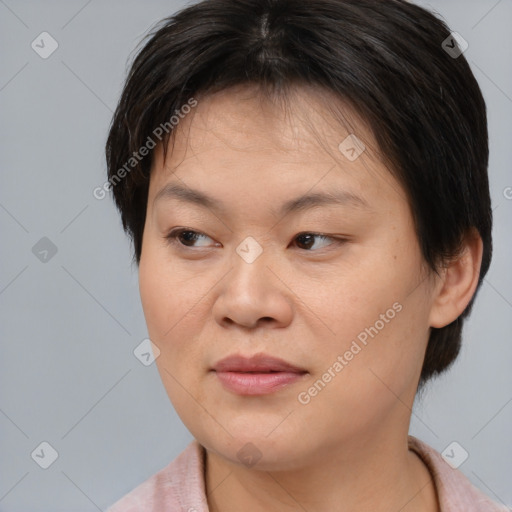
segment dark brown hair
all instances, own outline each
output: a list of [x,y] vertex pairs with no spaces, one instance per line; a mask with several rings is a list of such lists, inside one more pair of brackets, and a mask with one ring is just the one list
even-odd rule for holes
[[[389,164],[389,169],[407,193],[419,242],[425,262],[434,272],[459,254],[464,237],[475,229],[483,240],[483,255],[477,292],[490,265],[492,246],[492,214],[487,173],[488,159],[488,140],[485,104],[477,82],[464,58],[444,22],[422,7],[400,0],[205,0],[161,21],[148,36],[149,40],[134,59],[110,127],[106,148],[109,182],[126,231],[132,237],[135,261],[139,263],[147,204],[151,157],[134,160],[134,155],[153,138],[157,127],[167,127],[163,139],[165,149],[172,133],[171,115],[179,116],[182,108],[191,98],[243,84],[257,84],[263,91],[282,92],[292,85],[303,85],[329,91],[351,106],[370,127],[383,157]],[[459,353],[464,318],[470,313],[476,294],[463,313],[452,323],[440,329],[432,328],[420,380],[421,384],[450,365]]]

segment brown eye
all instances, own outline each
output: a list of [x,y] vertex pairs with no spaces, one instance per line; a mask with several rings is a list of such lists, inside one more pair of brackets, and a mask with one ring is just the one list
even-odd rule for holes
[[198,241],[202,239],[207,239],[212,240],[211,238],[204,234],[200,232],[189,229],[180,228],[171,231],[165,238],[169,243],[174,244],[178,244],[185,247],[190,247],[190,248],[207,246],[208,244],[193,245]]
[[[306,233],[308,232],[297,235],[296,239],[298,245],[303,247],[299,247],[309,251],[313,246],[315,251],[331,245],[333,241],[336,245],[344,242],[344,240],[342,239],[316,233]],[[327,241],[331,241],[331,243],[322,244],[322,243],[315,245],[316,240]],[[320,245],[320,247],[317,246]]]

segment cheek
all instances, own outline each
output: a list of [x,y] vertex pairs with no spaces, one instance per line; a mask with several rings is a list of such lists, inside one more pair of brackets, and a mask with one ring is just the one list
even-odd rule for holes
[[180,285],[178,276],[172,271],[170,262],[164,260],[158,250],[149,247],[145,247],[141,256],[139,267],[139,288],[142,306],[150,338],[162,349],[168,344],[167,340],[172,339],[176,324],[185,317],[187,309],[186,304],[188,302],[186,298],[187,288]]
[[206,308],[210,307],[207,300],[200,300],[206,293],[205,285],[195,281],[188,276],[184,276],[166,257],[161,250],[146,247],[142,254],[139,266],[139,290],[149,337],[160,348],[160,356],[157,360],[157,365],[163,365],[175,375],[186,365],[191,361],[197,360],[198,355],[192,352],[199,350],[196,341],[199,337],[202,326],[201,321],[207,313]]
[[[320,294],[312,293],[306,297],[306,289],[302,289],[304,300],[312,310],[321,314],[323,323],[329,327],[321,342],[316,343],[315,351],[320,357],[322,364],[317,366],[317,377],[322,377],[329,369],[337,375],[322,393],[326,402],[338,402],[355,414],[364,417],[384,405],[388,406],[406,391],[415,388],[415,382],[420,372],[428,336],[428,291],[420,273],[420,260],[417,254],[402,254],[396,261],[391,250],[388,255],[381,251],[378,258],[361,259],[360,267],[354,267],[352,272],[327,281]],[[364,409],[369,404],[374,404],[374,409]]]
[[407,291],[416,277],[416,271],[411,264],[404,263],[399,271],[393,267],[393,258],[388,256],[382,250],[378,253],[361,255],[358,264],[329,269],[324,275],[318,276],[314,280],[294,279],[291,286],[296,294],[307,307],[304,311],[304,315],[318,318],[321,322],[316,321],[328,346],[335,346],[341,348],[360,334],[363,342],[368,329],[376,330],[372,327],[377,323],[377,332],[389,331],[389,327],[398,315],[396,310],[407,295]]
[[139,268],[139,288],[142,306],[149,334],[151,339],[158,343],[161,337],[161,333],[163,326],[168,320],[166,312],[169,310],[168,299],[171,295],[168,295],[168,289],[169,283],[161,273],[159,268],[152,257],[150,252],[146,251],[141,257]]
[[189,395],[183,391],[183,386],[191,390],[193,382],[196,377],[195,373],[190,371],[198,360],[198,355],[191,352],[196,344],[190,342],[197,334],[193,329],[197,323],[191,322],[194,310],[189,303],[194,301],[194,297],[186,298],[187,288],[162,260],[158,256],[157,251],[152,251],[146,247],[141,257],[139,268],[139,287],[142,305],[150,339],[156,344],[160,351],[160,355],[156,360],[156,364],[165,388],[170,399],[180,416],[190,409],[197,414]]
[[[397,295],[398,299],[390,308],[381,310],[379,315],[368,320],[355,339],[361,350],[353,359],[353,363],[346,375],[351,390],[368,398],[370,403],[380,402],[376,407],[386,404],[391,407],[395,404],[400,408],[414,396],[422,364],[429,333],[421,290],[417,289],[412,295]],[[390,302],[396,297],[390,296]],[[407,412],[405,405],[403,413]]]
[[[329,431],[334,428],[348,436],[355,435],[357,431],[370,430],[376,428],[394,411],[392,415],[407,418],[416,387],[416,382],[421,368],[427,332],[419,333],[417,326],[422,316],[410,301],[404,301],[403,309],[384,325],[374,319],[362,326],[351,324],[352,331],[365,336],[345,336],[341,333],[336,343],[326,347],[322,354],[323,365],[318,365],[318,371],[308,386],[302,389],[310,399],[310,403],[304,407],[304,414],[313,418],[323,417],[325,421],[325,428]],[[351,318],[347,316],[347,323],[352,323]]]

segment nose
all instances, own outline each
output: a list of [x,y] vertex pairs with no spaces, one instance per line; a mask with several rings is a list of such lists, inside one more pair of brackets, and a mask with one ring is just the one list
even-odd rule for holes
[[217,323],[223,327],[235,325],[248,329],[253,329],[261,326],[276,327],[284,327],[290,324],[293,314],[292,293],[286,285],[286,279],[279,275],[279,267],[269,251],[264,251],[257,259],[251,262],[246,261],[235,253],[232,259],[232,267],[220,284],[220,288],[215,302],[213,306],[212,313]]

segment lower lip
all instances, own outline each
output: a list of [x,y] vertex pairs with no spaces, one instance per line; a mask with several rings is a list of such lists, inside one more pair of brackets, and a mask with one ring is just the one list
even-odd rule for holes
[[262,373],[221,372],[215,372],[220,381],[225,388],[237,394],[244,395],[262,395],[272,393],[303,378],[304,373],[286,372]]

